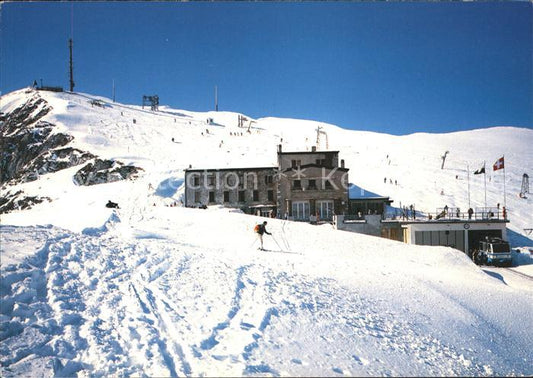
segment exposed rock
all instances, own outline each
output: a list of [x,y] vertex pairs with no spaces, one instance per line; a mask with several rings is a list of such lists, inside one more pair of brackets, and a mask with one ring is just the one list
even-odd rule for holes
[[2,186],[2,196],[0,200],[0,213],[21,209],[27,209],[46,200],[51,201],[48,197],[27,196],[21,191],[5,194],[7,186],[37,180],[42,175],[87,163],[91,160],[96,159],[82,168],[72,178],[77,185],[91,185],[135,178],[141,169],[133,166],[126,166],[119,161],[101,160],[89,152],[66,146],[75,138],[70,135],[57,132],[55,125],[42,119],[52,110],[51,106],[34,90],[25,91],[26,101],[21,105],[7,113],[0,113],[0,143],[1,147],[0,176],[0,184],[7,184]]
[[[25,177],[29,173],[34,173],[39,170],[39,174],[48,173],[43,168],[50,159],[53,160],[53,153],[49,151],[65,145],[74,139],[72,136],[60,133],[52,134],[53,125],[45,122],[40,122],[31,129],[25,128],[18,132],[6,137],[0,136],[1,142],[3,146],[0,166],[1,170],[0,179],[0,183],[4,183],[13,180],[22,181],[28,181],[24,179],[18,180],[17,179]],[[69,160],[73,162],[70,166],[80,164],[78,155]],[[68,168],[67,164],[59,169]],[[50,171],[51,173],[58,169]]]
[[2,148],[0,167],[0,184],[5,183],[11,184],[36,180],[41,175],[82,164],[96,156],[92,154],[69,147],[62,148],[74,139],[71,135],[54,132],[55,125],[41,119],[53,109],[41,98],[37,92],[31,90],[26,93],[29,97],[25,103],[0,118],[0,141]]
[[106,160],[97,159],[92,163],[88,163],[75,174],[73,179],[75,184],[87,186],[96,184],[107,183],[128,179],[134,179],[142,169],[134,166],[127,166],[118,161]]
[[4,115],[3,124],[1,128],[2,136],[6,136],[15,132],[19,132],[21,128],[26,128],[35,123],[51,111],[52,109],[45,100],[40,97],[37,92],[33,92],[33,94],[25,103],[9,113]]
[[22,181],[26,182],[35,180],[41,175],[48,173],[51,173],[78,165],[82,164],[96,157],[93,154],[70,147],[47,151],[37,157],[29,166],[26,173],[22,178]]
[[31,180],[35,175],[36,171],[43,166],[49,150],[64,146],[73,140],[72,136],[61,133],[53,133],[55,125],[40,119],[53,109],[35,92],[30,92],[31,94],[26,102],[9,113],[2,115],[0,130],[0,143],[2,147],[0,166],[0,183]]
[[23,210],[32,208],[35,205],[41,203],[45,201],[51,202],[51,199],[47,197],[29,196],[25,196],[23,191],[20,190],[13,194],[8,192],[7,195],[5,192],[0,199],[0,214],[7,213],[16,210]]

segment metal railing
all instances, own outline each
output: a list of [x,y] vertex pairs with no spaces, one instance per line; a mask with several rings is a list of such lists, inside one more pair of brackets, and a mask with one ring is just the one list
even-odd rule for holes
[[449,208],[446,207],[442,208],[437,208],[435,215],[433,219],[437,220],[442,219],[446,219],[451,220],[455,219],[462,220],[489,220],[493,219],[498,220],[506,220],[507,216],[506,212],[501,209],[497,207],[483,207],[472,209],[467,211],[463,211],[459,208]]
[[[422,221],[435,220],[453,220],[472,221],[481,220],[485,221],[496,220],[508,220],[508,213],[503,208],[493,207],[481,207],[473,209],[469,212],[468,210],[464,211],[458,207],[444,207],[436,209],[435,213],[425,213],[417,210],[416,212],[408,210],[407,212],[399,209],[390,210],[383,214],[382,219],[385,220],[394,220],[398,221],[405,220],[414,221],[418,220]],[[355,220],[364,219],[364,213],[361,218],[356,215],[350,215],[345,219]]]

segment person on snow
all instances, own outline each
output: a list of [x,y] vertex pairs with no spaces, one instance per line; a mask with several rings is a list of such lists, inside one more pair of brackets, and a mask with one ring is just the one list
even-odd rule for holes
[[474,249],[472,253],[472,260],[476,265],[477,263],[478,250],[476,249]]
[[271,235],[273,235],[266,230],[267,221],[265,221],[261,224],[259,224],[255,226],[255,231],[257,234],[260,241],[261,247],[260,245],[260,250],[264,250],[263,245],[263,234]]
[[107,208],[115,208],[119,209],[118,203],[113,202],[110,200],[108,200],[108,203],[106,205]]

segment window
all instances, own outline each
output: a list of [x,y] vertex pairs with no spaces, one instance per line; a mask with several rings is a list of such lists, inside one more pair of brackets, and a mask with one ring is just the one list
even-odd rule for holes
[[269,190],[268,189],[267,194],[268,201],[274,201],[274,192],[273,190]]
[[301,160],[293,160],[291,161],[292,165],[292,168],[296,168],[300,166],[301,166]]
[[302,189],[301,182],[301,180],[294,180],[293,183],[293,189]]
[[245,184],[247,185],[246,188],[249,189],[257,189],[258,187],[258,178],[256,173],[254,172],[247,172],[245,175],[245,180],[246,180]]
[[325,166],[325,159],[316,159],[316,165],[321,166]]
[[234,188],[236,183],[237,177],[235,173],[232,172],[227,175],[226,176],[226,182],[227,186],[231,188],[232,187]]
[[330,180],[325,180],[324,185],[325,183],[325,189],[332,189],[332,185]]
[[200,184],[200,177],[198,176],[194,176],[194,186],[198,187]]
[[272,211],[274,210],[261,209],[260,212],[262,217],[270,217],[268,218],[272,217]]
[[245,192],[244,190],[240,190],[238,193],[238,201],[241,202],[245,202]]
[[319,215],[320,219],[327,220],[331,220],[333,216],[334,210],[334,202],[332,201],[318,201],[317,204],[317,211]]
[[292,216],[293,216],[295,220],[309,220],[310,212],[310,207],[309,202],[293,202],[292,205]]
[[273,182],[273,176],[271,175],[266,175],[265,178],[265,184],[269,184]]
[[224,202],[230,202],[229,197],[229,191],[224,191]]
[[199,203],[201,198],[201,192],[199,191],[195,191],[194,194],[194,199],[195,203]]
[[209,175],[208,178],[208,186],[210,187],[214,187],[215,185],[215,176],[213,175]]
[[253,193],[253,201],[259,201],[259,192],[258,190],[254,190]]
[[214,191],[210,191],[209,194],[209,203],[214,203],[215,201],[215,193]]
[[316,190],[317,189],[316,184],[316,180],[314,179],[310,179],[308,182],[308,189]]

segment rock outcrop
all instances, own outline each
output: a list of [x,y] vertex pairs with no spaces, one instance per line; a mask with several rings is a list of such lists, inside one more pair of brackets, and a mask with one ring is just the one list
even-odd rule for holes
[[25,93],[25,102],[6,114],[0,113],[0,141],[1,149],[0,172],[0,183],[4,192],[0,200],[0,213],[4,213],[12,210],[28,208],[50,198],[26,195],[20,190],[11,193],[5,189],[9,186],[38,180],[40,176],[88,163],[73,176],[74,182],[79,185],[91,185],[135,178],[141,169],[133,166],[127,166],[118,161],[100,159],[94,154],[68,146],[75,139],[71,135],[57,131],[56,125],[47,121],[43,118],[52,111],[52,107],[39,94],[36,90],[28,89]]
[[0,199],[0,214],[5,213],[16,210],[23,210],[28,209],[32,207],[37,204],[41,203],[45,201],[49,202],[52,200],[47,197],[32,196],[28,196],[24,195],[23,191],[20,190],[12,194],[11,192],[3,193]]
[[74,182],[78,185],[82,185],[86,186],[112,182],[128,179],[134,179],[142,169],[134,166],[128,166],[118,161],[106,160],[97,159],[93,162],[87,164],[76,173],[73,178]]
[[55,124],[42,120],[52,109],[46,101],[40,97],[37,92],[33,91],[26,102],[0,119],[0,142],[2,146],[2,152],[0,164],[0,184],[8,183],[12,184],[36,180],[39,176],[81,164],[95,157],[93,154],[65,146],[75,139],[70,135],[56,132]]

